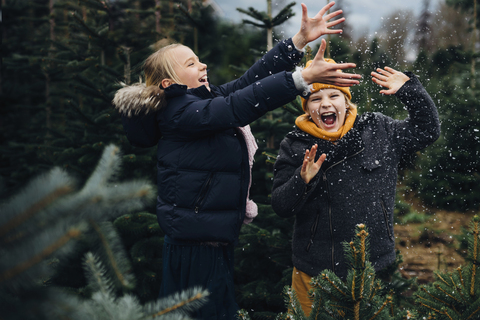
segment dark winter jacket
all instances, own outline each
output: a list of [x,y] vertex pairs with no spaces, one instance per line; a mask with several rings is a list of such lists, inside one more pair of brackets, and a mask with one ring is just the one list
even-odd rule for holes
[[122,118],[125,131],[130,142],[134,145],[144,147],[158,146],[157,163],[158,198],[156,208],[159,225],[172,240],[236,242],[245,214],[246,201],[250,178],[247,147],[243,136],[237,128],[248,124],[266,113],[291,101],[300,93],[295,86],[290,70],[300,61],[303,55],[296,50],[290,38],[280,43],[252,66],[245,74],[238,79],[220,86],[210,85],[211,93],[205,86],[187,90],[186,86],[174,84],[165,89],[168,103],[162,110]]
[[[376,270],[380,270],[393,262],[395,258],[393,222],[393,215],[398,165],[402,157],[422,149],[433,143],[439,136],[440,131],[438,114],[433,101],[415,76],[409,73],[410,79],[395,94],[407,108],[409,113],[408,118],[402,121],[393,119],[379,113],[367,113],[357,118],[353,128],[335,144],[312,136],[298,129],[288,134],[281,143],[279,156],[275,164],[272,197],[272,206],[278,215],[284,217],[295,216],[293,243],[293,263],[296,268],[311,276],[315,276],[325,269],[331,269],[339,276],[345,278],[348,271],[344,254],[342,242],[350,242],[354,236],[354,231],[357,224],[364,223],[369,230],[370,259]],[[306,149],[310,149],[316,142],[318,146],[317,158],[325,152],[327,156],[319,172],[309,184],[305,183],[299,174]]]

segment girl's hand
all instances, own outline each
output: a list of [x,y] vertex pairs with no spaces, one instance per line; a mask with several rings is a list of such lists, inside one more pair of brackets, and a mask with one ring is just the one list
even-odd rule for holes
[[377,68],[376,72],[371,72],[373,82],[386,88],[389,90],[382,90],[379,92],[383,94],[390,95],[395,94],[403,85],[406,82],[411,79],[408,76],[401,72],[395,70],[389,67],[383,68],[385,69]]
[[319,171],[327,155],[323,153],[315,163],[315,158],[318,146],[316,143],[310,150],[306,150],[300,174],[303,180],[308,184],[311,180]]
[[338,10],[325,16],[326,17],[322,16],[336,3],[332,2],[325,6],[312,18],[308,18],[307,8],[305,4],[301,3],[302,9],[302,15],[301,26],[300,30],[292,39],[295,46],[299,50],[303,49],[306,44],[317,39],[325,34],[335,34],[343,32],[341,29],[327,29],[344,21],[345,18],[338,19],[331,22],[327,22],[331,19],[341,14],[343,10]]
[[324,60],[324,54],[326,47],[326,41],[322,39],[320,48],[312,62],[308,67],[302,70],[302,76],[307,83],[307,84],[318,83],[329,84],[344,87],[349,87],[359,83],[356,79],[360,79],[362,75],[341,72],[342,69],[354,68],[357,66],[353,63],[329,63]]

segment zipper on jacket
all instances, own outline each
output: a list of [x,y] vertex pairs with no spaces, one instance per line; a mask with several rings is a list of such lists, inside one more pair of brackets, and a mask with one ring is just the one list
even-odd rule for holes
[[195,203],[195,209],[194,207],[195,213],[198,213],[200,208],[204,201],[208,190],[213,177],[213,173],[210,173],[210,174],[207,180],[204,184]]
[[311,237],[309,243],[307,245],[306,249],[307,253],[309,251],[311,246],[313,243],[313,239],[316,232],[317,227],[318,225],[319,217],[320,215],[318,210],[317,212],[314,224],[312,226],[310,232],[311,230]]
[[393,235],[389,227],[388,214],[388,213],[385,207],[383,200],[380,200],[381,205],[385,221],[386,227],[388,234],[388,235],[391,240],[395,240],[394,239]]
[[323,180],[325,184],[325,187],[327,191],[328,206],[329,226],[331,238],[331,254],[332,266],[332,270],[335,274],[335,247],[334,242],[333,225],[332,218],[331,205],[330,194],[328,186],[328,181],[326,175],[326,170],[323,174]]
[[[355,156],[364,151],[364,147],[362,149],[346,158],[332,165],[323,172],[323,179],[327,195],[328,208],[329,222],[329,226],[331,238],[331,252],[332,266],[332,270],[335,274],[335,253],[334,240],[333,229],[332,216],[331,205],[330,194],[328,186],[328,181],[326,176],[326,172],[335,166],[341,163],[350,158]],[[311,237],[309,242],[307,245],[306,250],[308,253],[313,242],[318,224],[319,216],[319,212],[317,212],[317,216],[315,220],[314,224],[311,229]]]
[[305,199],[307,194],[307,187],[305,187],[304,191],[302,193],[301,197],[298,197],[298,198],[295,202],[291,207],[290,211],[291,211],[295,210],[293,209],[299,206],[298,205],[301,201]]

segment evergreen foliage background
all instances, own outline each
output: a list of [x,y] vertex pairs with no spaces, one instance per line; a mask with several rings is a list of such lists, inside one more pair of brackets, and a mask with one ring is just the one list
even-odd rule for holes
[[[155,148],[143,149],[130,146],[124,135],[120,119],[111,106],[111,99],[121,83],[135,83],[142,76],[141,66],[144,59],[158,48],[172,41],[187,44],[209,67],[209,76],[212,83],[218,84],[229,81],[242,74],[266,50],[265,31],[248,25],[237,25],[218,19],[211,8],[200,1],[140,0],[2,0],[2,57],[0,91],[0,195],[2,204],[18,193],[30,179],[55,167],[61,168],[80,185],[85,184],[106,146],[114,142],[122,151],[122,164],[114,174],[118,183],[140,178],[147,179],[154,187],[156,178]],[[418,19],[417,41],[410,41],[408,36],[384,37],[380,33],[374,38],[361,37],[355,40],[347,34],[330,37],[329,53],[337,62],[354,61],[365,80],[351,90],[360,112],[377,111],[402,120],[407,114],[392,97],[383,97],[369,79],[371,70],[388,65],[401,70],[411,70],[418,75],[437,104],[442,122],[442,136],[434,145],[406,160],[399,174],[404,192],[413,194],[433,208],[473,212],[479,209],[479,170],[480,134],[478,68],[478,54],[471,44],[478,20],[474,21],[472,1],[446,0],[442,13],[446,18],[454,9],[457,15],[443,23],[461,26],[458,37],[446,37],[441,34],[442,27],[424,11]],[[282,287],[289,284],[292,269],[290,243],[293,220],[279,219],[269,205],[274,163],[280,141],[293,128],[294,120],[301,108],[298,100],[254,122],[251,127],[259,145],[255,160],[251,195],[260,206],[260,213],[251,225],[243,227],[239,246],[236,250],[236,286],[238,301],[243,309],[254,310],[253,319],[271,319],[284,309]],[[128,291],[141,303],[156,300],[161,279],[161,253],[163,235],[153,214],[155,202],[151,201],[140,209],[109,216],[108,222],[112,223],[131,263],[137,284]],[[95,232],[87,227],[84,237],[76,241],[71,253],[55,260],[55,273],[49,276],[49,284],[68,288],[86,298],[91,292],[82,264],[86,253],[96,247]],[[392,18],[386,27],[405,28]],[[406,60],[407,51],[416,53],[414,60]],[[318,48],[312,48],[312,57]]]

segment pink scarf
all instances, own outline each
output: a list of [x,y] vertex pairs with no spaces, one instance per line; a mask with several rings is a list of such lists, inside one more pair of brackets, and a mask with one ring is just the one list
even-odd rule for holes
[[252,170],[254,159],[254,155],[258,147],[249,125],[238,128],[242,133],[247,146],[250,170],[250,182],[247,194],[246,211],[245,219],[243,223],[248,224],[252,222],[254,218],[258,215],[258,208],[256,204],[249,198],[249,193],[251,185],[252,175]]

